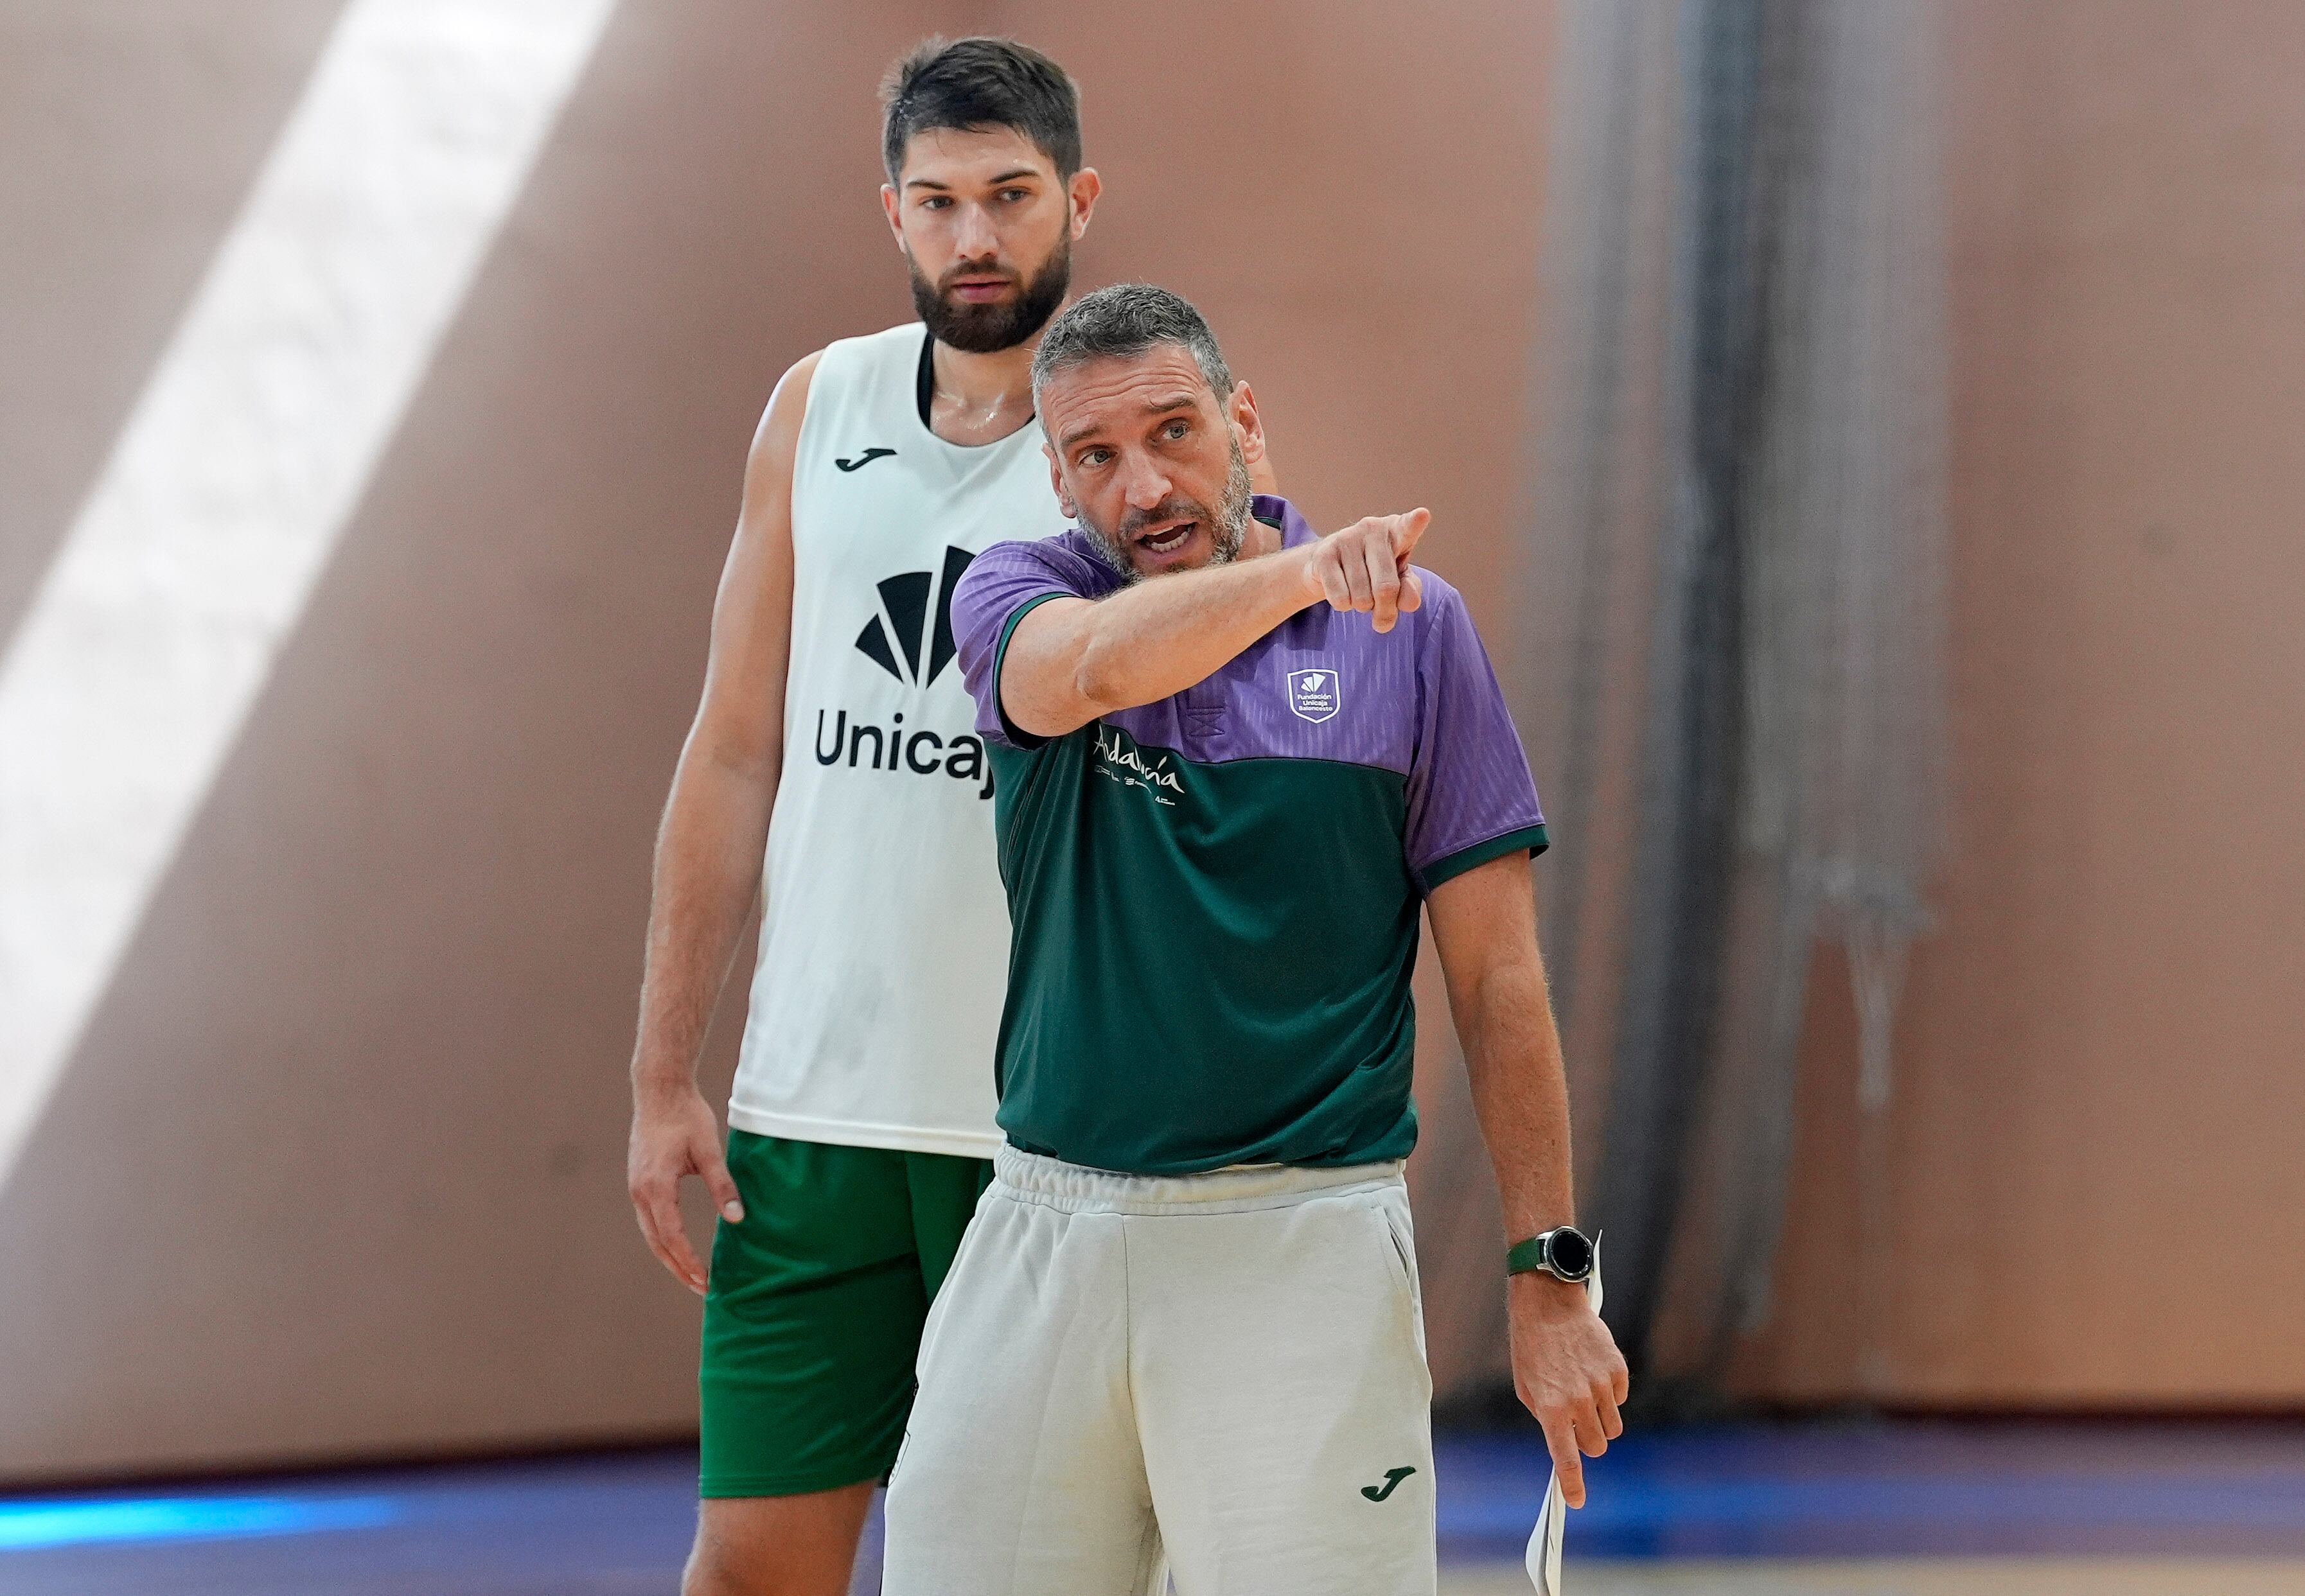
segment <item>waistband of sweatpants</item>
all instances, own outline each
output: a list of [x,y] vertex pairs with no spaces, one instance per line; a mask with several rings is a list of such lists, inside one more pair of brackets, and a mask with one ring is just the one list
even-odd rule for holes
[[1155,1215],[1231,1212],[1284,1207],[1318,1197],[1336,1196],[1404,1184],[1400,1159],[1339,1167],[1250,1166],[1180,1176],[1133,1175],[1090,1168],[1003,1144],[995,1154],[995,1185],[1016,1199],[1067,1211]]

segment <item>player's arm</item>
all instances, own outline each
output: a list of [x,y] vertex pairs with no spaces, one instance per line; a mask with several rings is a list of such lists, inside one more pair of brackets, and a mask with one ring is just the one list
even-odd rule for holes
[[[1517,1240],[1574,1221],[1568,1102],[1561,1052],[1537,940],[1533,888],[1527,853],[1517,850],[1453,877],[1431,892],[1427,908],[1468,1074],[1475,1108],[1493,1161],[1510,1240]],[[1628,1395],[1628,1369],[1609,1332],[1587,1304],[1585,1288],[1539,1272],[1509,1277],[1509,1314],[1516,1389],[1544,1428],[1567,1501],[1575,1507],[1585,1501],[1578,1450],[1597,1457],[1623,1428],[1618,1409]]]
[[1372,610],[1378,631],[1390,630],[1399,610],[1416,608],[1420,594],[1408,559],[1431,517],[1421,508],[1403,515],[1372,517],[1300,548],[1140,582],[1101,599],[1058,598],[1038,605],[1016,625],[1003,657],[999,684],[1001,708],[1011,723],[1039,738],[1063,735],[1106,713],[1167,698],[1203,681],[1289,617],[1324,598],[1338,608]]
[[749,452],[740,516],[716,598],[705,682],[699,708],[679,758],[658,839],[639,1027],[632,1066],[634,1108],[628,1158],[628,1185],[642,1230],[656,1257],[693,1289],[703,1292],[707,1275],[685,1234],[677,1202],[678,1183],[692,1174],[703,1178],[716,1205],[733,1220],[743,1214],[720,1146],[718,1118],[696,1085],[695,1072],[707,1030],[760,887],[765,841],[780,773],[793,587],[790,490],[797,440],[817,355],[811,355],[788,370],[770,398]]

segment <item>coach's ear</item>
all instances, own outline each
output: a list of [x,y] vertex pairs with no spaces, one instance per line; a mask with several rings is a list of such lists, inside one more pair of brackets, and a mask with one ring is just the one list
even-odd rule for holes
[[1044,442],[1043,454],[1050,466],[1052,488],[1059,505],[1060,512],[1067,518],[1077,522],[1080,518],[1077,507],[1068,492],[1056,455],[1051,446]]
[[1266,441],[1252,390],[1244,378],[1237,382],[1226,404],[1228,418],[1238,430],[1244,459],[1254,475],[1267,458]]

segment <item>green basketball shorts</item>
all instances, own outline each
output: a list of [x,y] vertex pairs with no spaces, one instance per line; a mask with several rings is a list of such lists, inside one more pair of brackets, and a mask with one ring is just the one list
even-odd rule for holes
[[991,1171],[985,1159],[803,1142],[731,1131],[727,1158],[746,1213],[742,1224],[719,1223],[713,1244],[702,1337],[700,1495],[711,1498],[795,1495],[885,1478],[895,1459],[912,1405],[917,1351],[924,1320]]

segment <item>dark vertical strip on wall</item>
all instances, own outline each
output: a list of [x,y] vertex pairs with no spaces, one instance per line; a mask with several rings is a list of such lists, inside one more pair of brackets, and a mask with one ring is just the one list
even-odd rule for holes
[[1763,0],[1708,0],[1684,14],[1696,31],[1683,81],[1683,250],[1675,270],[1680,454],[1665,488],[1661,597],[1652,643],[1653,699],[1646,728],[1631,959],[1610,1085],[1608,1149],[1595,1216],[1608,1232],[1609,1320],[1637,1370],[1646,1363],[1715,1046],[1734,864],[1744,692],[1743,590],[1747,475],[1766,396],[1771,164],[1765,159],[1773,23],[1783,8]]

